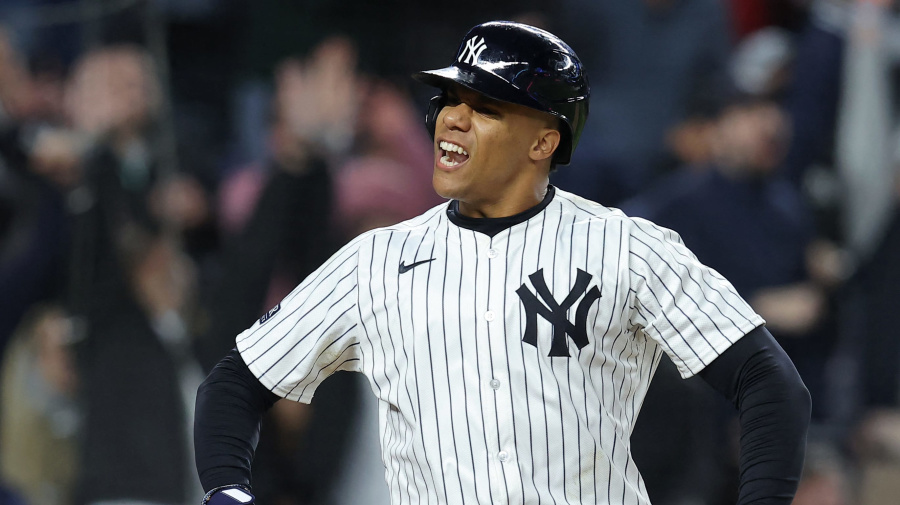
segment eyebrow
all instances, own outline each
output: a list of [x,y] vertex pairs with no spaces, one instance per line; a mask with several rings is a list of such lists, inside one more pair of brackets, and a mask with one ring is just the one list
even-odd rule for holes
[[448,97],[467,104],[475,108],[485,108],[490,109],[492,113],[501,111],[503,102],[492,98],[477,92],[465,92],[465,99],[460,93],[455,90],[447,90]]

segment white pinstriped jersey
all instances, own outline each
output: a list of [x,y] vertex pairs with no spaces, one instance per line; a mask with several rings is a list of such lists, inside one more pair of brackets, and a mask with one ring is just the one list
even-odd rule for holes
[[718,273],[700,264],[674,232],[553,188],[535,214],[491,236],[454,224],[443,204],[407,222],[365,233],[345,246],[263,318],[236,338],[243,360],[263,384],[282,397],[309,403],[318,384],[337,369],[365,373],[379,402],[379,419],[386,478],[394,504],[443,503],[526,503],[643,505],[649,503],[643,482],[630,454],[629,437],[661,354],[666,351],[685,378],[698,372],[738,339],[763,322]]

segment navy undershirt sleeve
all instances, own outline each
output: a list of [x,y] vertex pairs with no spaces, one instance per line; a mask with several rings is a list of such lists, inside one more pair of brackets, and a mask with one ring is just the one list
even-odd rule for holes
[[224,485],[240,484],[251,486],[251,464],[259,438],[259,429],[262,416],[280,397],[263,386],[246,365],[237,350],[233,350],[218,363],[198,389],[194,427],[195,460],[200,481],[205,491]]
[[705,381],[731,401],[739,410],[740,430],[740,484],[738,505],[788,505],[792,502],[802,472],[811,407],[810,395],[790,359],[763,325],[750,332],[734,344],[698,374]]

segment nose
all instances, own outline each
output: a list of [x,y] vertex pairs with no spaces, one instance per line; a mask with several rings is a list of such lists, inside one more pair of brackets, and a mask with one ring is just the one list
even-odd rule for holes
[[467,131],[471,125],[471,119],[472,109],[466,103],[460,103],[453,105],[448,105],[443,108],[441,112],[443,124],[450,130],[454,130]]

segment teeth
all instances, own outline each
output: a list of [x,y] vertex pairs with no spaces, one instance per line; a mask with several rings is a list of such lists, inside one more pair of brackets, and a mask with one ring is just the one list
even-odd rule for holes
[[468,156],[467,151],[460,146],[446,141],[440,141],[439,147],[443,150],[449,152],[454,152]]
[[449,156],[445,155],[440,160],[442,164],[446,166],[451,167],[455,166],[459,164],[460,163],[452,160],[451,160]]

